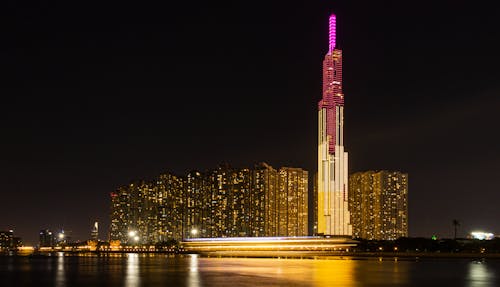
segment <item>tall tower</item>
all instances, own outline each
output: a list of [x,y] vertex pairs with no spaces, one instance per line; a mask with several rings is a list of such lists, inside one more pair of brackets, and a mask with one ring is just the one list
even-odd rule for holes
[[341,236],[352,236],[352,230],[348,205],[348,154],[344,150],[343,122],[344,118],[344,96],[342,92],[342,51],[336,48],[336,17],[333,13],[329,18],[329,48],[323,62],[323,96],[318,105],[318,174],[317,178],[318,182],[317,188],[318,194],[318,234]]

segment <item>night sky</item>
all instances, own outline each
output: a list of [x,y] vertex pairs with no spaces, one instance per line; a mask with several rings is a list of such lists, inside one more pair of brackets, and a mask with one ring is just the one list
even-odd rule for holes
[[321,97],[322,58],[327,51],[328,14],[337,13],[337,42],[344,55],[345,130],[350,172],[378,169],[400,170],[409,173],[409,224],[411,236],[453,236],[452,219],[461,221],[459,237],[477,228],[500,233],[500,153],[499,116],[500,110],[500,12],[498,8],[475,1],[441,1],[431,4],[420,1],[315,1],[308,1],[163,1],[162,5],[143,2],[73,1],[9,2],[4,11],[9,15],[1,33],[0,60],[0,109],[0,230],[12,229],[28,243],[36,244],[38,231],[43,228],[72,230],[73,239],[87,240],[94,220],[100,221],[101,239],[106,239],[109,222],[110,192],[134,179],[150,178],[167,171],[183,175],[190,169],[207,170],[225,161],[236,167],[250,166],[264,160],[275,167],[286,166],[302,167],[314,174],[317,160],[317,103]]

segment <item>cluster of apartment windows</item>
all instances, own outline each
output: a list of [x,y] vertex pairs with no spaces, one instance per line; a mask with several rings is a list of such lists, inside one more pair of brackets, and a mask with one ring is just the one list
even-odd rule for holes
[[357,238],[381,240],[394,240],[400,237],[408,237],[408,174],[394,171],[367,171],[354,173],[349,176],[349,209],[351,213],[351,222],[353,230],[353,237]]
[[164,173],[152,181],[135,182],[119,188],[111,194],[111,218],[110,239],[128,243],[152,243],[166,241],[170,239],[181,240],[194,237],[210,238],[215,237],[291,236],[307,236],[308,172],[299,168],[283,167],[277,170],[264,163],[260,163],[251,168],[235,168],[225,165],[204,173],[193,171],[183,177]]

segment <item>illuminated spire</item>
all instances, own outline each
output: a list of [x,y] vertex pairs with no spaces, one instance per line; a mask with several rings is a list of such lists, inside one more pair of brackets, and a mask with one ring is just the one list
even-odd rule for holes
[[335,14],[331,14],[329,18],[329,52],[330,52],[335,49],[336,43],[336,16]]
[[318,180],[317,184],[318,200],[317,210],[318,214],[317,233],[325,235],[337,235],[350,237],[352,233],[348,200],[348,155],[344,147],[344,96],[342,90],[342,51],[336,48],[336,14],[330,14],[329,19],[328,51],[323,60],[323,96],[318,105]]

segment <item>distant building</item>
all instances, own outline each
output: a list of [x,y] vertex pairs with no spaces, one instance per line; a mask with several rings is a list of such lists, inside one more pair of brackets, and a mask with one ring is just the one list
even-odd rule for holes
[[52,247],[56,246],[57,241],[56,234],[50,230],[46,229],[44,230],[40,230],[39,235],[39,247]]
[[10,231],[0,231],[0,250],[3,249],[10,249],[14,247],[14,235],[13,230],[8,230]]
[[351,213],[351,222],[353,229],[353,237],[374,240],[394,240],[400,237],[408,237],[408,174],[395,171],[382,171],[370,171],[353,173],[349,177],[349,209]]
[[98,222],[96,221],[93,226],[91,230],[91,240],[96,241],[98,241],[99,230],[98,226]]
[[137,244],[153,243],[172,239],[181,240],[185,238],[276,236],[307,236],[307,198],[308,188],[307,171],[297,168],[282,168],[279,172],[265,163],[260,163],[251,168],[233,168],[227,165],[222,165],[215,169],[204,173],[192,171],[186,177],[164,174],[153,180],[132,183],[111,193],[111,216],[110,239],[129,244]]

